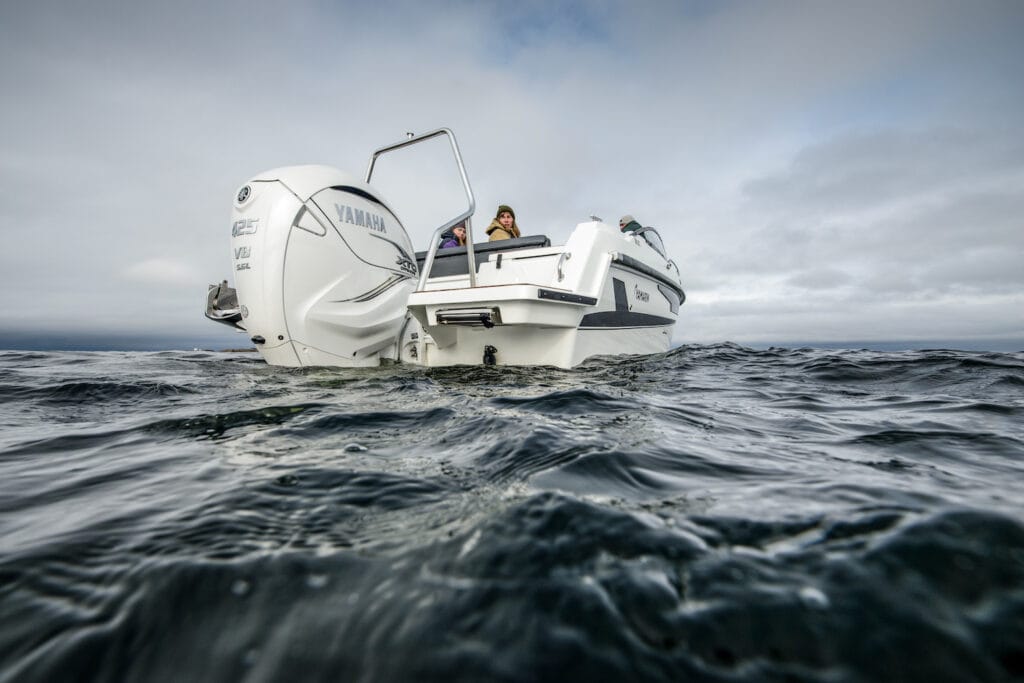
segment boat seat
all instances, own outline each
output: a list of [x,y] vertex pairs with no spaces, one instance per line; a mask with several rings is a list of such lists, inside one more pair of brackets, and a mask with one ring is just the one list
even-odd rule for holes
[[[499,254],[520,249],[550,247],[550,239],[544,235],[531,235],[523,237],[504,240],[489,241],[474,245],[474,250],[477,272],[481,263],[491,260]],[[437,250],[430,277],[436,277],[468,274],[468,260],[466,256],[466,247],[455,247]],[[420,251],[415,254],[419,270],[424,267],[427,251]]]

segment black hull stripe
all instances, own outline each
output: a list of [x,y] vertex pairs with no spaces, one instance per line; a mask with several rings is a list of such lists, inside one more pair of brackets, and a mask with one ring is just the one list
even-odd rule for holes
[[598,327],[594,326],[586,327],[578,327],[576,331],[602,331],[606,332],[610,331],[633,330],[648,330],[663,329],[667,326],[655,326],[602,326]]
[[675,319],[648,314],[617,311],[606,311],[584,315],[578,328],[640,328],[669,326],[675,324]]

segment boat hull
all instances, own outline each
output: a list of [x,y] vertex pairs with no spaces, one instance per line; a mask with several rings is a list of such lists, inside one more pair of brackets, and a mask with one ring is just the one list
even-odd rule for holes
[[[670,263],[637,238],[622,234],[601,222],[579,224],[563,247],[512,248],[477,260],[476,285],[472,287],[467,274],[454,273],[426,279],[425,288],[410,294],[408,307],[417,324],[404,339],[400,354],[401,360],[433,367],[491,362],[501,365],[548,365],[570,369],[592,356],[657,353],[667,351],[684,294]],[[443,274],[452,272],[441,263]],[[460,258],[459,253],[441,258]]]

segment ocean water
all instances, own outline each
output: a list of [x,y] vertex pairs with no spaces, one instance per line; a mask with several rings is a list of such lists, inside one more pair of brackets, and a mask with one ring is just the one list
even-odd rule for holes
[[0,681],[1007,681],[1024,679],[1024,353],[900,352],[745,348],[726,344],[680,347],[662,356],[591,361],[578,369],[470,368],[282,369],[267,366],[253,354],[198,352],[0,352]]

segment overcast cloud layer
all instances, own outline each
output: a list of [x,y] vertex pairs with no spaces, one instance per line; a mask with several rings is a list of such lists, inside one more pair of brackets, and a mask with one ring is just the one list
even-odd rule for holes
[[[474,225],[478,241],[498,202],[514,205],[523,230],[561,240],[592,213],[612,222],[626,212],[659,229],[681,269],[688,296],[674,341],[1024,340],[1024,2],[578,2],[380,2],[371,9],[355,3],[317,1],[138,4],[94,3],[5,3],[0,10],[0,269],[0,330],[84,330],[240,339],[203,318],[206,285],[230,276],[229,219],[233,193],[248,178],[267,169],[298,163],[326,163],[362,176],[372,150],[415,132],[450,126],[458,136],[478,204]],[[387,194],[400,206],[418,248],[424,248],[433,215],[427,189],[406,186],[395,168]]]

